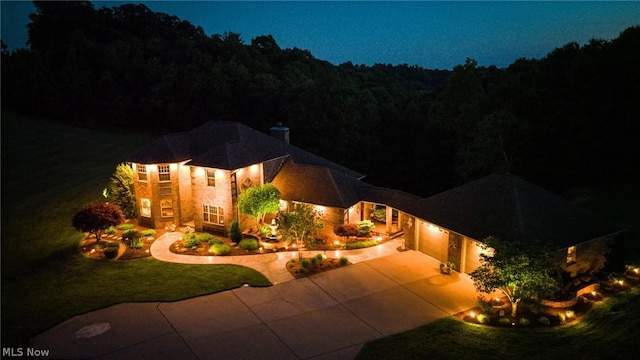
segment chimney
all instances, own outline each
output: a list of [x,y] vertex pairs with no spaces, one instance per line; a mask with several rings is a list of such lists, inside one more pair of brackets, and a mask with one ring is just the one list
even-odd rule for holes
[[278,122],[275,126],[270,129],[270,135],[283,141],[288,144],[289,144],[289,137],[290,131],[288,127],[284,126],[283,126],[282,122]]

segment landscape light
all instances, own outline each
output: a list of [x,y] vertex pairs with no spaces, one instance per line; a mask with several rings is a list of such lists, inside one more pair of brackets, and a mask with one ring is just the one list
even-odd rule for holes
[[474,311],[471,311],[469,315],[470,315],[471,318],[475,318],[476,315]]
[[637,275],[639,271],[639,269],[638,268],[634,268],[633,270]]
[[620,280],[618,281],[619,285],[623,286],[623,282],[624,284],[623,280]]

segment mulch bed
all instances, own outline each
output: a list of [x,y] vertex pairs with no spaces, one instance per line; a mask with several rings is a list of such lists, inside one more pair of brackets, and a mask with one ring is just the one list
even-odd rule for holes
[[[300,278],[344,267],[351,263],[334,258],[328,258],[320,256],[319,257],[298,259],[290,260],[286,266],[288,271],[296,278]],[[306,265],[302,265],[304,261]]]
[[[153,236],[149,236],[143,237],[143,246],[138,249],[132,248],[122,242],[122,236],[125,231],[117,229],[115,234],[107,234],[103,232],[100,243],[96,241],[95,234],[90,233],[79,243],[79,251],[85,256],[93,259],[102,260],[107,259],[104,252],[105,248],[108,243],[118,243],[119,247],[118,254],[115,258],[110,260],[131,260],[145,258],[151,256],[150,251],[150,247],[155,239],[166,232],[163,230],[157,230]],[[149,229],[138,226],[134,219],[129,222],[135,229],[141,232]]]
[[[517,317],[510,316],[511,308],[505,297],[491,302],[495,309],[489,314],[485,314],[489,321],[481,324],[485,326],[502,327],[528,328],[558,326],[572,323],[584,316],[595,304],[616,293],[629,290],[633,287],[640,285],[640,276],[629,272],[624,276],[619,276],[624,279],[623,284],[614,281],[610,282],[602,282],[600,288],[597,292],[582,294],[574,306],[567,308],[561,308],[541,307],[538,311],[534,311],[525,304],[518,304]],[[454,315],[459,320],[471,323],[480,324],[478,315],[483,314],[483,310],[479,306],[474,308]],[[546,318],[550,321],[548,323],[540,321],[541,316]],[[527,324],[523,323],[522,318],[529,320]],[[502,318],[507,320],[499,320]]]

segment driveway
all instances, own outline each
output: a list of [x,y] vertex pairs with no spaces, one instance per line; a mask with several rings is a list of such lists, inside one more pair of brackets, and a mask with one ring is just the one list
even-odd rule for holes
[[[362,262],[306,278],[284,282],[267,288],[244,287],[219,293],[171,303],[132,303],[122,304],[74,317],[39,335],[33,341],[34,348],[50,350],[52,358],[146,359],[353,359],[367,341],[411,329],[473,307],[477,296],[470,279],[464,274],[443,275],[439,273],[439,262],[423,253],[409,250]],[[101,330],[81,337],[87,326],[96,327]]]

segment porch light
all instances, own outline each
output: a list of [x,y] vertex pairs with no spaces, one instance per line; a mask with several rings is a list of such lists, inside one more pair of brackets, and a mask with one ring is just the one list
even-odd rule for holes
[[257,164],[255,164],[250,166],[249,170],[251,173],[255,173],[257,172],[259,168]]

